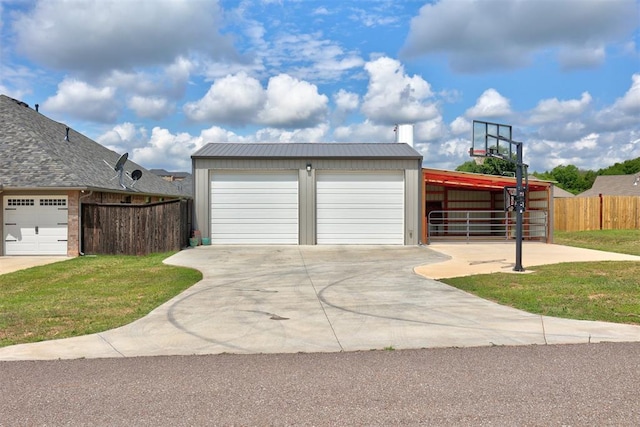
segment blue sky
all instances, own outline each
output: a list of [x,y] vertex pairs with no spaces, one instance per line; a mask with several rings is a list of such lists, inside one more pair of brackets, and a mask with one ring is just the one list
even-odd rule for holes
[[468,159],[473,119],[512,124],[515,139],[523,142],[525,162],[536,172],[567,164],[593,170],[640,156],[640,2],[635,0],[522,0],[358,1],[266,0],[243,1],[189,0],[3,0],[0,4],[0,93],[22,100],[54,120],[60,121],[148,168],[190,171],[190,155],[208,142],[394,142],[394,123],[414,123],[416,148],[424,155],[424,166],[451,170]]

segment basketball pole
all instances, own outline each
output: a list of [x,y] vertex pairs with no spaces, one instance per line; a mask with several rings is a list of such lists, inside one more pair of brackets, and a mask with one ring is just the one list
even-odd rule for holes
[[517,157],[516,170],[516,250],[514,271],[521,272],[525,271],[522,265],[522,251],[523,229],[523,217],[525,201],[525,193],[523,185],[523,147],[521,142],[511,141],[507,141],[516,144]]

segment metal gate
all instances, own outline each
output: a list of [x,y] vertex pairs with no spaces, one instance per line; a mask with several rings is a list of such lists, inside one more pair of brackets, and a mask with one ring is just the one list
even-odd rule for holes
[[[516,231],[516,217],[515,212],[506,212],[502,210],[435,210],[428,213],[427,224],[427,238],[428,242],[435,240],[441,241],[446,240],[463,240],[467,241],[502,240],[515,239]],[[548,232],[548,212],[541,210],[531,210],[525,212],[523,224],[523,238],[529,240],[547,240]]]

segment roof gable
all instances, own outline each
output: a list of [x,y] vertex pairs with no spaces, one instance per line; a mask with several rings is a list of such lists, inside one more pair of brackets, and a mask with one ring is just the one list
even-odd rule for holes
[[122,188],[113,167],[121,155],[112,151],[63,124],[52,120],[30,108],[25,104],[0,94],[0,182],[6,188],[24,189],[47,188],[74,188],[174,196],[181,195],[176,187],[131,161],[127,160],[123,169],[129,173],[136,169],[143,171],[143,177],[132,187],[133,181],[127,177],[123,178],[128,189]]

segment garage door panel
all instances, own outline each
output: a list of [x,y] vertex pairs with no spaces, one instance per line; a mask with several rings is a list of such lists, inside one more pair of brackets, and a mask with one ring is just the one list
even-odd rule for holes
[[214,172],[211,179],[211,242],[218,244],[298,244],[298,171],[278,171],[274,172],[252,171],[234,172],[228,171]]
[[348,173],[322,171],[318,173],[317,188],[317,244],[404,244],[404,172]]
[[230,209],[212,209],[212,224],[219,223],[237,222],[241,220],[255,220],[247,222],[276,223],[280,222],[297,223],[298,218],[297,214],[297,210],[293,212],[280,212],[276,209],[265,209],[261,210],[255,209],[247,209],[239,211],[235,211]]
[[[390,235],[395,235],[403,232],[403,224],[391,223],[385,225],[385,229],[382,231],[378,231],[374,233],[370,233],[372,223],[366,223],[360,222],[358,223],[354,222],[352,223],[347,223],[331,224],[331,227],[326,229],[325,234],[372,234],[372,238],[376,236],[385,234]],[[376,225],[380,223],[375,223]]]
[[297,238],[298,235],[286,234],[276,234],[260,233],[262,234],[251,235],[247,234],[227,235],[222,234],[214,235],[211,239],[211,243],[215,245],[292,245],[291,241],[293,238]]
[[211,201],[214,206],[224,206],[229,204],[234,205],[243,205],[250,209],[256,208],[256,205],[264,206],[265,205],[276,205],[293,207],[293,206],[297,207],[297,200],[294,204],[291,200],[297,197],[297,192],[283,193],[265,192],[261,193],[245,193],[223,194],[216,193],[216,199]]
[[402,211],[402,207],[390,209],[383,207],[370,206],[364,207],[352,207],[348,210],[338,206],[334,207],[329,207],[324,207],[318,210],[319,223],[320,222],[325,219],[336,218],[361,218],[364,220],[371,218],[372,219],[395,218],[402,222],[399,216]]
[[347,233],[339,233],[335,234],[325,234],[323,244],[339,245],[344,244],[362,244],[364,245],[373,244],[399,245],[397,236],[380,234],[370,235],[358,233],[349,234]]
[[[332,204],[340,206],[344,206],[345,204],[352,205],[365,205],[369,206],[373,205],[380,206],[385,206],[394,205],[403,208],[403,204],[402,201],[404,197],[403,193],[366,193],[359,192],[355,193],[351,193],[329,194],[323,195],[319,193],[319,197],[323,197],[323,206],[326,204]],[[375,203],[373,199],[378,197],[385,198],[388,203]],[[400,202],[395,204],[390,201],[395,198],[396,199],[400,199]]]

